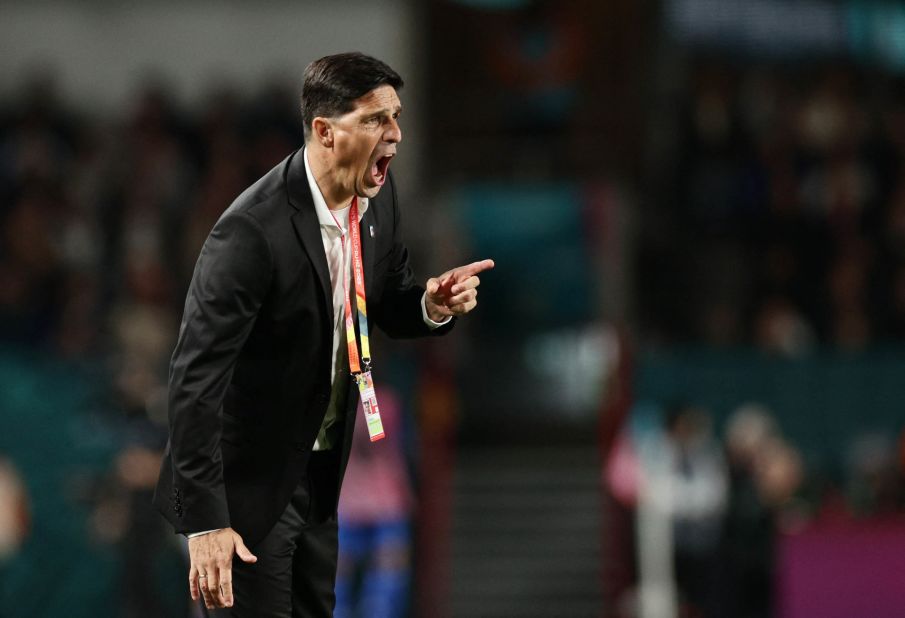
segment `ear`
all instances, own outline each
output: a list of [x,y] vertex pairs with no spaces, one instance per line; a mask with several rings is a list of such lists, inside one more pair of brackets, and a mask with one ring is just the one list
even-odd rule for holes
[[315,117],[312,122],[312,136],[320,145],[326,148],[332,148],[334,139],[332,125],[328,119],[321,117]]

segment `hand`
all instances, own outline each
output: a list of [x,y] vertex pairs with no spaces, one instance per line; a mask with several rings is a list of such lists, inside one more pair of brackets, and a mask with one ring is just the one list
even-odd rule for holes
[[194,601],[203,595],[205,606],[209,609],[233,606],[232,573],[232,562],[234,553],[246,563],[255,563],[257,559],[244,544],[240,535],[231,528],[226,528],[198,536],[189,539],[189,550],[191,562],[189,578],[191,596]]
[[426,289],[425,306],[429,317],[436,322],[441,322],[451,316],[463,315],[474,309],[477,303],[477,288],[480,283],[477,274],[494,267],[494,260],[486,259],[469,265],[455,268],[427,281]]

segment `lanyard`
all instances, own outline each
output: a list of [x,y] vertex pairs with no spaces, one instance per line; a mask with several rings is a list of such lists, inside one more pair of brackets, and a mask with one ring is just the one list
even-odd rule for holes
[[[349,231],[352,249],[353,275],[356,294],[356,302],[361,340],[361,361],[359,361],[358,349],[349,297],[348,285],[345,272],[342,273],[342,278],[345,300],[344,304],[345,326],[350,368],[352,375],[361,374],[361,364],[368,372],[371,362],[367,321],[366,296],[362,264],[358,204],[358,197],[354,196],[350,207],[349,218]],[[343,255],[345,255],[345,235],[341,234],[341,240],[343,247]],[[338,226],[343,228],[333,216]],[[345,260],[342,268],[345,271]]]
[[[358,197],[354,196],[350,207],[349,218],[349,232],[351,239],[353,276],[355,284],[356,302],[361,340],[361,363],[359,357],[346,277],[345,254],[345,234],[340,234],[343,247],[343,271],[342,276],[344,295],[344,315],[350,370],[358,386],[371,442],[382,439],[385,435],[381,420],[370,368],[371,359],[369,345],[365,289],[361,253],[360,229],[358,213]],[[337,226],[342,228],[334,216]]]

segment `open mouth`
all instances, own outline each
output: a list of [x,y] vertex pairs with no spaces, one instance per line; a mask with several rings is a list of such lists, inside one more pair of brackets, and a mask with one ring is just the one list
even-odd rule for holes
[[394,155],[391,154],[383,156],[377,159],[372,166],[371,171],[372,178],[377,186],[381,186],[385,183],[390,162]]

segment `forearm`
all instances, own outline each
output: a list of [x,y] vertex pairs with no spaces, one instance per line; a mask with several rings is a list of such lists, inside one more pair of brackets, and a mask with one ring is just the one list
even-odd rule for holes
[[431,319],[425,305],[425,291],[421,286],[414,285],[410,287],[385,293],[376,311],[375,318],[378,326],[392,338],[411,338],[441,335],[446,333],[454,326],[455,319],[438,322]]

